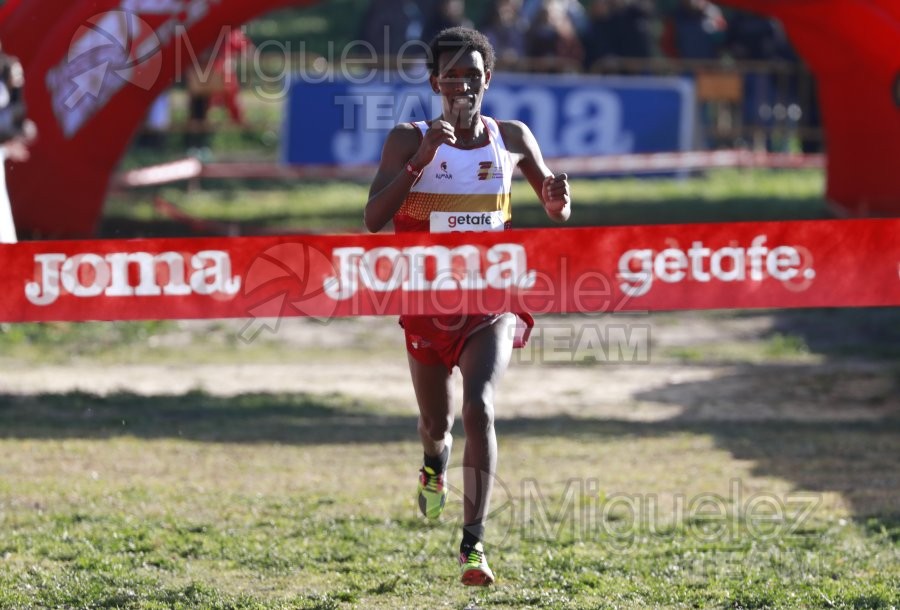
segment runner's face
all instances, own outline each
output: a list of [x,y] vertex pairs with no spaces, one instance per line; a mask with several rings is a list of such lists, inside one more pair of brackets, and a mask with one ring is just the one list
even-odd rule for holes
[[479,117],[483,98],[490,81],[491,73],[485,70],[483,58],[480,53],[473,51],[462,53],[455,51],[447,51],[440,54],[438,61],[439,70],[437,77],[432,77],[432,85],[435,91],[441,95],[444,119],[456,126],[466,128],[471,127]]

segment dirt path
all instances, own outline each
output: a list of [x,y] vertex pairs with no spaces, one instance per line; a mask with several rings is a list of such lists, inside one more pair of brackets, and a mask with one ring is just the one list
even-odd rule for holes
[[[498,417],[542,417],[560,415],[629,421],[657,421],[670,419],[755,421],[769,419],[835,421],[875,420],[900,414],[897,368],[890,360],[808,357],[784,361],[685,362],[665,355],[668,348],[748,343],[751,347],[775,325],[773,316],[716,317],[686,315],[674,318],[633,318],[596,321],[544,319],[536,337],[545,350],[517,357],[504,380],[498,400]],[[341,393],[359,399],[384,403],[389,410],[414,412],[412,392],[394,321],[366,321],[334,329],[298,322],[281,329],[279,340],[318,349],[339,349],[357,345],[356,360],[333,358],[292,363],[241,363],[173,365],[142,364],[120,365],[75,364],[13,367],[0,371],[0,386],[6,394],[64,393],[73,391],[106,394],[122,391],[166,395],[201,390],[218,395],[265,392]],[[610,325],[647,326],[653,343],[645,363],[587,363],[574,358],[560,364],[546,363],[547,346],[552,344],[551,329],[577,334],[586,324],[609,330]],[[390,342],[388,353],[397,353],[392,357],[367,357],[357,347],[362,342]]]

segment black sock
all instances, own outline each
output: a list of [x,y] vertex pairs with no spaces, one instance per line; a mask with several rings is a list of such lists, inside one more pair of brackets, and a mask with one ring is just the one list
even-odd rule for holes
[[444,448],[439,456],[430,456],[424,453],[424,466],[425,466],[431,469],[436,473],[442,473],[446,471],[449,460],[450,450],[449,445],[445,444]]
[[483,522],[476,522],[476,523],[464,525],[463,530],[463,538],[460,546],[461,550],[470,549],[483,540],[485,528]]

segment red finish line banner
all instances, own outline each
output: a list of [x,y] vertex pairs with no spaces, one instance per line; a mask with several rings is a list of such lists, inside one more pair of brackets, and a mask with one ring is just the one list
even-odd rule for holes
[[[539,314],[736,308],[852,307],[900,305],[900,219],[637,226],[601,228],[518,230],[495,233],[461,232],[446,234],[353,235],[28,242],[0,247],[0,322],[221,318],[318,317],[523,311]],[[477,230],[481,214],[460,214],[456,226]]]

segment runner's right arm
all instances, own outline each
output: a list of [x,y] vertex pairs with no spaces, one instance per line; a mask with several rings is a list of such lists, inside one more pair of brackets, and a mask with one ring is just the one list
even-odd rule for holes
[[378,232],[391,221],[395,213],[399,210],[421,171],[433,160],[440,144],[456,142],[453,127],[445,121],[435,120],[422,138],[417,127],[407,123],[399,124],[392,129],[385,142],[378,170],[370,188],[369,197],[364,213],[365,226],[372,233]]

